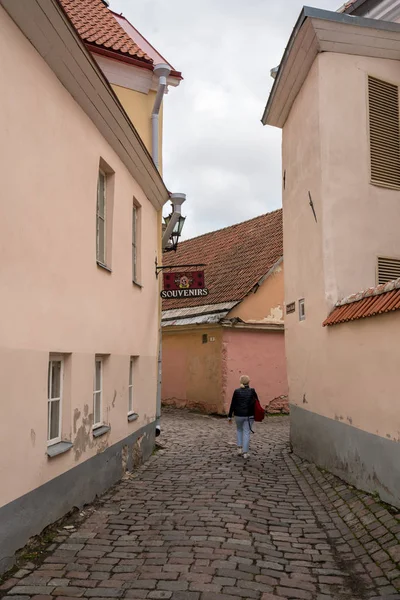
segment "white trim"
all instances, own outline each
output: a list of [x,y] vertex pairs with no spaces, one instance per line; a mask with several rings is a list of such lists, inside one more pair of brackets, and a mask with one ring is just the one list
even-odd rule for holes
[[96,53],[92,53],[94,58],[104,73],[111,84],[145,94],[147,95],[151,89],[153,76],[152,71],[143,69]]
[[[147,95],[150,91],[157,91],[159,82],[159,78],[151,71],[108,57],[93,52],[93,56],[111,84],[145,94]],[[180,80],[169,76],[167,79],[167,84],[175,87],[179,85]]]
[[137,283],[138,279],[138,218],[138,208],[134,203],[132,206],[132,281]]
[[[107,264],[107,174],[99,167],[98,176],[97,194],[96,211],[96,260],[101,263],[105,265]],[[104,196],[103,200],[104,210],[103,214],[100,213],[100,179],[102,176],[104,179],[104,184],[103,188]],[[104,245],[103,252],[103,256],[100,255],[100,246],[99,223],[101,220],[103,223],[103,237],[104,235],[103,244]]]
[[128,416],[134,413],[133,406],[133,396],[134,374],[134,369],[135,359],[134,357],[130,357],[129,371],[128,390]]
[[[64,368],[64,357],[60,355],[54,355],[50,354],[48,362],[48,382],[47,405],[47,412],[48,416],[47,425],[47,446],[50,446],[60,442],[62,438],[62,426],[63,390]],[[52,372],[51,365],[56,362],[60,362],[60,396],[56,398],[51,398],[52,380]],[[49,410],[49,405],[56,402],[59,402],[59,418],[58,431],[59,435],[57,437],[49,439],[50,431],[51,433],[51,415],[53,411]]]
[[[102,414],[103,404],[103,367],[104,365],[103,358],[99,356],[95,356],[95,364],[93,386],[93,424],[92,428],[95,429],[99,427],[103,426]],[[97,363],[101,364],[100,369],[100,388],[96,390],[96,371]],[[95,400],[95,396],[97,396],[100,398],[99,411],[99,416],[100,420],[97,422],[95,421],[96,413]]]
[[299,321],[303,321],[306,319],[305,304],[305,299],[303,298],[298,300],[298,307],[299,317]]

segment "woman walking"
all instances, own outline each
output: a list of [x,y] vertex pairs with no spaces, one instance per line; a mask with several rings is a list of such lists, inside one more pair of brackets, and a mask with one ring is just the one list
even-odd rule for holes
[[255,406],[256,399],[258,399],[256,391],[249,387],[250,380],[248,376],[242,375],[240,379],[240,387],[234,391],[228,417],[230,424],[232,421],[232,415],[234,415],[237,429],[237,453],[245,459],[249,458],[249,449],[251,430],[254,422]]

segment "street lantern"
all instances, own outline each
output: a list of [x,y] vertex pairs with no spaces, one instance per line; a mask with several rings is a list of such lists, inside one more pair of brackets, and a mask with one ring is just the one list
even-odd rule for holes
[[[170,236],[168,245],[164,248],[164,252],[172,251],[176,251],[185,221],[185,217],[180,215],[174,226],[174,227]],[[164,225],[166,229],[172,217],[172,213],[164,218]]]

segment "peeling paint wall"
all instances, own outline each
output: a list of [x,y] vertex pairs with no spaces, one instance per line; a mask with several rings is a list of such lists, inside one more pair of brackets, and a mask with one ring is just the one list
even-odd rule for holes
[[252,292],[239,304],[231,310],[227,317],[228,318],[238,317],[245,322],[253,322],[257,321],[263,323],[273,322],[274,323],[282,323],[284,319],[284,266],[282,261],[261,285]]
[[[155,419],[159,295],[153,260],[157,254],[159,215],[117,155],[28,41],[0,6],[0,76],[7,83],[0,97],[2,192],[0,201],[7,205],[0,220],[0,239],[8,253],[2,269],[0,364],[0,479],[0,507],[35,490],[90,460],[99,459],[118,443]],[[115,171],[111,273],[97,266],[95,225],[97,184],[100,157]],[[74,443],[70,451],[50,459],[47,455],[47,379],[49,352],[63,354],[65,359],[62,414],[62,440]],[[96,353],[104,355],[103,398],[103,420],[112,430],[97,439],[92,436],[94,362]],[[141,204],[141,288],[132,285],[132,204],[134,199]],[[130,355],[139,356],[134,377],[134,409],[139,415],[138,421],[127,422],[129,365]]]

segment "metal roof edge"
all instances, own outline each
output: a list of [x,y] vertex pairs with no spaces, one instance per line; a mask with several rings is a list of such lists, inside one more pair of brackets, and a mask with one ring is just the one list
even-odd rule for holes
[[231,322],[225,321],[220,323],[223,328],[240,329],[250,329],[254,330],[275,331],[280,331],[284,330],[284,323],[251,323],[242,321],[240,322]]
[[[227,314],[231,310],[240,302],[235,302],[215,304],[216,305],[209,305],[209,310],[202,311],[201,309],[204,305],[189,307],[184,307],[162,311],[162,322],[173,321],[177,320],[215,315],[222,315],[223,313]],[[183,315],[181,311],[185,311]]]

